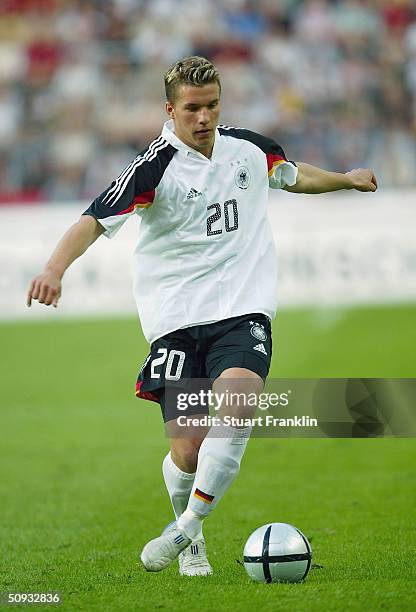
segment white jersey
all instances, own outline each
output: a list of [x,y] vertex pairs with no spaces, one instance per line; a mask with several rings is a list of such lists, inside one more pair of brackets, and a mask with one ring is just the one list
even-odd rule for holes
[[185,144],[174,135],[173,121],[167,121],[159,137],[129,165],[104,193],[95,200],[85,213],[94,216],[105,229],[104,235],[111,238],[130,215],[141,216],[138,241],[135,251],[134,293],[144,334],[149,342],[177,329],[221,320],[249,313],[263,313],[273,319],[276,310],[277,278],[276,252],[267,215],[268,189],[295,185],[297,176],[297,166],[287,160],[281,147],[272,140],[245,129],[220,126],[216,129],[214,148],[210,159]]

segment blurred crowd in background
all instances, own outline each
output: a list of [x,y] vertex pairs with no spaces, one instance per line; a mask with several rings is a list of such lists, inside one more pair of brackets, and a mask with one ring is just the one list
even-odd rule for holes
[[273,137],[284,147],[290,159],[305,161],[331,170],[346,171],[354,167],[374,167],[382,187],[407,187],[416,185],[416,0],[0,0],[0,202],[66,201],[95,198],[146,145],[159,134],[165,118],[163,72],[180,57],[197,54],[210,58],[221,71],[223,90],[221,123],[248,128]]

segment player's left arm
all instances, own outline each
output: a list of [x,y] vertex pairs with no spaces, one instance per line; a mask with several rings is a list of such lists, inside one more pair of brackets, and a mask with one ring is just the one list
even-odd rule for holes
[[295,193],[317,194],[347,189],[353,189],[364,192],[374,192],[377,188],[377,180],[372,170],[360,168],[352,170],[346,173],[340,173],[328,171],[319,168],[312,165],[301,162],[297,162],[298,172],[296,182],[293,186],[288,186],[282,187],[287,191]]

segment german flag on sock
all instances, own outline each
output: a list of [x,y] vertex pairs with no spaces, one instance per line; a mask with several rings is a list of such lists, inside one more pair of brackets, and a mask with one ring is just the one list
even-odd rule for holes
[[203,501],[206,503],[211,504],[214,499],[214,496],[208,494],[196,488],[194,494],[194,496]]

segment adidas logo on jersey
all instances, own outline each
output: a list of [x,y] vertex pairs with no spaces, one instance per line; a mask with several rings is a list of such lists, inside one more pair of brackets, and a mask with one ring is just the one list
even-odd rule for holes
[[195,189],[195,188],[191,188],[187,196],[187,200],[192,199],[198,197],[202,195],[203,194]]
[[263,344],[264,343],[260,343],[253,347],[253,349],[262,353],[266,355],[267,355],[266,349],[265,348]]

